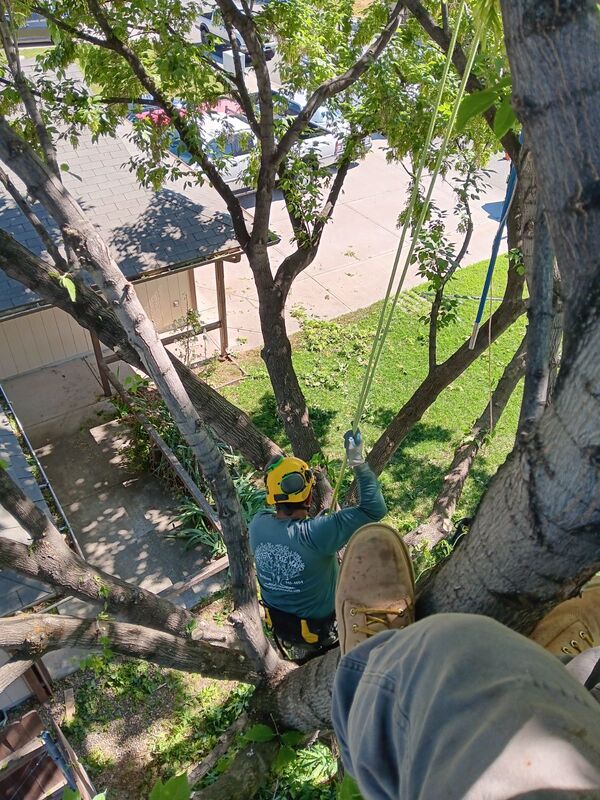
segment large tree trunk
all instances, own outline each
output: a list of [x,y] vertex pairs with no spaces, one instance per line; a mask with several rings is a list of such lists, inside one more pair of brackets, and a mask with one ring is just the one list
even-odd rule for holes
[[254,564],[249,550],[248,535],[239,500],[222,454],[194,408],[151,321],[148,317],[134,290],[113,259],[108,247],[74,199],[50,172],[24,140],[17,136],[5,119],[0,118],[0,157],[24,182],[30,194],[40,201],[59,227],[65,240],[101,289],[107,301],[112,307],[129,340],[146,366],[181,434],[192,450],[215,497],[222,533],[229,554],[231,584],[235,607],[235,624],[257,669],[275,670],[279,659],[264,635],[256,593]]
[[[81,325],[97,335],[101,342],[114,351],[125,361],[136,368],[147,371],[129,340],[114,311],[103,298],[89,287],[80,276],[72,275],[76,288],[75,302],[71,302],[68,293],[51,274],[53,270],[49,264],[26,249],[5,232],[0,230],[0,266],[7,274],[41,296],[44,300],[68,313]],[[246,413],[231,403],[197,376],[173,355],[168,354],[196,410],[205,423],[209,425],[217,437],[241,454],[257,469],[262,469],[270,457],[281,452],[280,448],[255,426]]]
[[264,271],[265,265],[259,264],[252,266],[259,296],[259,305],[261,328],[263,336],[263,347],[261,354],[267,368],[276,400],[278,412],[295,455],[308,461],[320,451],[320,445],[316,437],[310,421],[309,411],[292,362],[292,348],[287,334],[285,318],[285,297],[280,289],[272,280],[269,266],[267,261],[268,274],[266,278]]
[[600,408],[600,274],[597,267],[600,248],[600,208],[597,176],[600,172],[600,144],[597,133],[600,122],[600,20],[595,2],[571,4],[502,0],[508,54],[513,76],[515,108],[522,121],[533,155],[539,195],[546,212],[563,287],[565,303],[565,348],[555,397],[524,441],[519,443],[490,486],[480,506],[469,536],[427,584],[418,603],[419,614],[464,610],[488,614],[518,630],[528,632],[552,605],[573,595],[600,567]]

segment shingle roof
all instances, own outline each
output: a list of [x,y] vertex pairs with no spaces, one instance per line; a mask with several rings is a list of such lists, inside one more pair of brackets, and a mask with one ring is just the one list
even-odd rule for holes
[[[82,134],[77,150],[64,140],[59,143],[59,162],[69,164],[69,171],[63,174],[64,184],[77,199],[109,243],[118,263],[126,276],[133,279],[160,269],[177,267],[190,262],[210,261],[219,254],[240,249],[235,239],[229,214],[220,208],[214,191],[202,186],[182,191],[176,183],[157,192],[140,187],[127,165],[132,151],[121,135],[114,138],[103,137],[95,144],[89,134]],[[0,226],[37,255],[44,251],[33,229],[8,195],[0,190]],[[0,271],[0,314],[39,302],[39,298]],[[51,230],[57,231],[40,205],[36,203],[34,207],[37,214]]]

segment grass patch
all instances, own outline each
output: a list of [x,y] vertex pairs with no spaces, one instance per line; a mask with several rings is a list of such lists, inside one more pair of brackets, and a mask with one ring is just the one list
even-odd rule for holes
[[[408,531],[428,514],[456,447],[487,404],[490,392],[490,372],[492,389],[525,333],[525,320],[523,316],[492,346],[491,363],[486,353],[444,391],[403,443],[381,477],[392,523]],[[312,419],[327,456],[335,466],[343,456],[342,435],[352,420],[381,304],[331,321],[305,321],[303,332],[293,337],[295,366],[309,405]],[[374,442],[425,377],[427,366],[427,327],[419,320],[428,310],[427,285],[423,284],[401,296],[372,388],[361,427],[368,445]],[[256,425],[282,445],[287,443],[277,417],[274,400],[266,371],[257,350],[237,357],[248,376],[238,384],[224,389],[223,393],[250,414]],[[491,477],[512,448],[522,390],[520,386],[513,396],[490,442],[475,463],[457,512],[458,518],[472,513]],[[439,333],[439,360],[449,357],[469,336],[475,316],[487,262],[481,262],[460,271],[450,285],[449,293],[459,297],[458,321]],[[505,288],[508,264],[505,256],[498,260],[493,285],[494,309],[498,305]],[[479,336],[487,335],[483,327]]]
[[21,45],[20,48],[21,56],[24,58],[36,58],[40,56],[46,55],[52,48],[53,50],[54,45],[36,46],[31,46]]

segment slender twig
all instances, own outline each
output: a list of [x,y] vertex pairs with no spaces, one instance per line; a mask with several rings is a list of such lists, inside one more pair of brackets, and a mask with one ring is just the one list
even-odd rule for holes
[[66,261],[63,257],[55,242],[37,215],[4,170],[0,168],[0,180],[19,208],[28,220],[38,235],[48,253],[51,257],[58,269],[65,271],[69,268]]
[[61,180],[60,169],[58,164],[56,150],[47,126],[44,121],[35,96],[31,89],[29,81],[22,71],[18,44],[10,4],[5,0],[0,0],[0,37],[10,71],[13,77],[14,85],[35,128],[36,136],[47,163],[55,177]]
[[309,97],[305,106],[280,141],[275,154],[276,163],[280,162],[289,151],[316,111],[325,101],[345,90],[355,82],[381,54],[393,36],[398,26],[401,14],[405,5],[404,0],[398,0],[391,11],[386,24],[376,40],[346,72],[330,79],[321,84]]

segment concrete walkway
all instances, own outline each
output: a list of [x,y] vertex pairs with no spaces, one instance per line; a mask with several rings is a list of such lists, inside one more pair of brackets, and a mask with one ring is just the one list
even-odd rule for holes
[[175,583],[193,577],[208,563],[207,554],[200,549],[186,551],[182,542],[166,538],[166,533],[173,527],[176,501],[172,493],[151,475],[133,475],[128,472],[123,461],[122,448],[128,444],[128,436],[118,422],[111,422],[59,438],[38,450],[38,455],[74,530],[85,556],[91,564],[119,577],[156,593],[167,590]]

